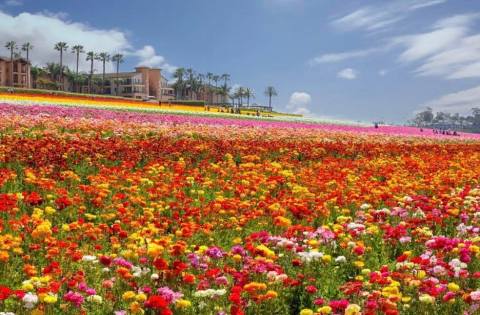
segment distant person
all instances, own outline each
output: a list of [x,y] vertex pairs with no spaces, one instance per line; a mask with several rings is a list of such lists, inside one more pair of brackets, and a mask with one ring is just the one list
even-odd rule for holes
[[379,128],[379,126],[377,122],[374,123],[374,128],[377,129]]

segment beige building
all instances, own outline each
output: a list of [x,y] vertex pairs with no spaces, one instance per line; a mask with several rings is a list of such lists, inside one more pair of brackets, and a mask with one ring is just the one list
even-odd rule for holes
[[[13,77],[12,74],[12,62],[9,58],[0,56],[0,86],[11,86],[19,88],[31,88],[31,75],[30,70],[31,64],[25,59],[21,58],[17,58],[13,60]],[[13,84],[11,83],[13,78]]]
[[[104,90],[103,92],[101,83],[102,79],[102,74],[95,74],[93,81],[96,83],[92,85],[90,93],[97,94],[117,95],[119,96],[140,99],[151,99],[160,100],[164,93],[168,94],[168,88],[166,85],[166,79],[161,75],[161,70],[157,68],[141,67],[136,67],[134,72],[130,72],[112,73],[105,74],[105,79]],[[82,93],[88,93],[89,89],[88,84],[82,87]],[[166,94],[164,99],[167,99]]]

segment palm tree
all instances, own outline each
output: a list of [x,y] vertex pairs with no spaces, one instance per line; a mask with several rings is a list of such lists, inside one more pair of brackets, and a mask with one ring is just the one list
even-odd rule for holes
[[[74,47],[73,45],[71,52],[75,54],[76,56],[76,73],[75,71],[76,76],[74,77],[78,78],[79,74],[79,64],[80,54],[85,52],[84,49],[85,48],[81,45],[75,45]],[[77,79],[75,80],[76,84],[76,91],[79,92],[79,86],[80,80]]]
[[253,89],[249,88],[245,88],[244,90],[244,94],[246,98],[247,96],[247,105],[249,108],[250,104],[250,99],[253,98],[251,99],[255,98],[255,94]]
[[[224,86],[226,87],[229,85],[227,84],[230,79],[230,74],[225,74],[227,73],[220,75],[220,79],[224,81]],[[224,97],[223,102],[226,103],[226,97],[224,94]]]
[[63,91],[63,52],[67,50],[68,46],[67,43],[63,42],[59,42],[55,44],[54,49],[60,52],[60,67],[61,71],[60,76],[60,82],[62,86],[61,88]]
[[60,74],[62,71],[59,64],[55,63],[47,63],[47,65],[45,69],[50,78],[52,84],[49,84],[50,87],[54,87],[56,89],[60,88],[59,87],[58,79],[60,76]]
[[210,72],[209,71],[206,75],[206,77],[208,81],[208,85],[209,101],[207,102],[212,103],[213,101],[213,95],[211,85],[212,80],[214,75]]
[[89,52],[87,52],[87,56],[85,60],[90,61],[90,70],[89,77],[88,92],[91,93],[92,93],[92,81],[94,70],[94,61],[99,59],[96,53],[92,51]]
[[[193,69],[191,68],[187,68],[189,69],[186,69],[187,80],[187,84],[190,91],[190,99],[193,100],[193,95],[196,82],[195,81],[195,73]],[[188,89],[187,90],[188,92]]]
[[30,74],[32,79],[32,87],[35,88],[36,88],[37,85],[37,81],[40,75],[44,74],[45,72],[46,71],[39,67],[32,66],[30,70]]
[[76,45],[72,47],[72,53],[76,54],[76,73],[77,77],[79,73],[79,64],[80,54],[85,52],[84,49],[85,48],[81,45]]
[[176,69],[172,77],[176,79],[176,81],[173,85],[174,88],[176,92],[176,99],[184,98],[183,97],[185,84],[184,79],[185,74],[186,70],[183,68],[181,67]]
[[26,52],[26,56],[27,62],[31,61],[29,59],[29,53],[33,48],[34,46],[29,42],[27,42],[22,45],[22,51],[25,51]]
[[220,79],[220,76],[218,75],[214,75],[212,78],[212,79],[215,83],[215,88],[218,88],[218,83]]
[[230,79],[230,74],[222,74],[220,77],[221,80],[224,80],[224,85],[227,85],[227,83]]
[[105,80],[105,66],[106,62],[110,61],[110,56],[108,53],[104,52],[103,52],[98,55],[99,56],[99,60],[102,61],[103,66],[102,73],[102,79],[101,86],[102,94],[105,94],[105,88],[104,90]]
[[17,48],[16,43],[15,41],[10,41],[6,43],[5,47],[9,50],[10,50],[10,59],[11,67],[10,76],[11,76],[10,80],[10,84],[13,88],[14,85],[13,78],[14,78],[13,73],[13,68],[14,52]]
[[268,86],[265,90],[264,94],[269,98],[269,108],[271,112],[272,108],[271,101],[272,97],[277,96],[278,94],[276,90],[273,86]]
[[217,90],[216,93],[218,93],[221,97],[222,95],[222,99],[226,100],[229,96],[229,94],[231,89],[232,88],[227,86],[223,86]]
[[119,93],[119,67],[122,62],[123,64],[124,58],[123,60],[123,55],[118,53],[114,55],[111,60],[116,63],[116,93],[117,97]]

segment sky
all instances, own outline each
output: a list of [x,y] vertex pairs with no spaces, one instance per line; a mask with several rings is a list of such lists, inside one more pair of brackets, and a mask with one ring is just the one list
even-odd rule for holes
[[[227,73],[231,75],[231,85],[253,88],[256,94],[255,103],[264,104],[269,103],[263,92],[266,86],[274,86],[279,94],[272,101],[276,110],[300,113],[311,116],[366,121],[404,122],[429,105],[436,111],[468,114],[471,108],[480,105],[480,1],[474,0],[232,0],[99,0],[0,0],[0,41],[30,42],[35,47],[29,55],[35,65],[43,65],[47,62],[58,62],[59,53],[53,49],[54,43],[65,40],[70,46],[78,44],[97,52],[122,53],[126,56],[120,70],[129,71],[138,65],[160,67],[167,78],[178,67],[190,67],[199,72]],[[73,68],[75,61],[73,53],[66,53],[65,63]],[[80,68],[87,71],[89,66],[83,59]],[[7,50],[1,44],[0,55],[8,55]]]

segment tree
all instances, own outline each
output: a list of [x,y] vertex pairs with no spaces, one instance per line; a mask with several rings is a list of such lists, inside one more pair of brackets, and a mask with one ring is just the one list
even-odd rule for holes
[[218,88],[218,83],[220,79],[220,76],[218,75],[214,75],[212,78],[212,79],[215,83],[215,88]]
[[55,44],[54,49],[60,52],[60,67],[61,71],[60,76],[60,82],[62,86],[61,90],[62,89],[63,91],[63,52],[67,50],[68,46],[67,43],[63,42],[59,42]]
[[[220,75],[220,79],[224,81],[224,84],[223,85],[225,88],[228,87],[228,83],[230,80],[230,76],[231,78],[230,74],[225,74],[227,73]],[[227,101],[226,96],[228,95],[224,95],[223,98],[223,103],[226,103]]]
[[[79,66],[80,54],[85,52],[84,49],[85,48],[81,45],[75,45],[74,47],[73,45],[71,52],[75,54],[76,58],[76,70],[75,74],[77,79],[79,75]],[[76,91],[79,92],[79,86],[80,80],[75,80],[76,84]]]
[[104,90],[105,80],[105,68],[106,62],[110,61],[110,56],[108,53],[104,52],[103,52],[98,55],[99,56],[99,60],[102,61],[103,66],[102,71],[102,79],[101,86],[102,94],[105,94],[105,88]]
[[46,73],[46,71],[39,67],[32,66],[30,70],[30,72],[32,80],[32,87],[35,88],[37,87],[37,81],[40,76],[45,73]]
[[427,125],[431,124],[434,118],[434,116],[432,108],[428,107],[424,111],[417,113],[415,118],[414,119],[415,124],[418,126]]
[[29,53],[33,48],[34,46],[29,42],[27,42],[22,45],[22,51],[25,51],[26,53],[26,59],[28,63],[30,61],[29,57]]
[[277,96],[278,94],[276,90],[273,86],[268,86],[265,90],[264,94],[269,98],[269,108],[271,112],[272,108],[271,101],[272,97]]
[[251,99],[255,98],[255,94],[253,90],[254,89],[249,88],[245,88],[244,93],[244,94],[247,99],[247,106],[250,106],[250,99],[253,98]]
[[176,99],[180,99],[183,98],[185,83],[184,78],[186,70],[181,67],[176,69],[172,77],[176,79],[176,81],[173,85],[176,95]]
[[206,78],[208,81],[208,85],[209,103],[213,103],[213,92],[211,84],[213,79],[213,73],[209,72],[206,74]]
[[92,82],[94,70],[94,61],[97,60],[98,60],[98,55],[92,51],[88,51],[87,54],[86,60],[89,61],[90,61],[90,68],[89,79],[88,92],[91,93],[92,93]]
[[[225,101],[224,103],[227,103],[226,99],[230,96],[229,95],[231,88],[227,86],[223,85],[217,92],[218,92],[218,94],[222,96],[222,97]],[[232,99],[233,101],[233,98]]]
[[118,53],[117,52],[111,59],[116,65],[116,93],[117,97],[119,93],[119,70],[120,64],[124,62],[123,55]]
[[10,77],[10,84],[13,88],[14,84],[13,79],[14,79],[13,72],[14,68],[13,66],[14,56],[14,52],[17,48],[16,43],[15,41],[10,41],[6,43],[5,47],[9,50],[10,50],[10,62],[11,66]]

